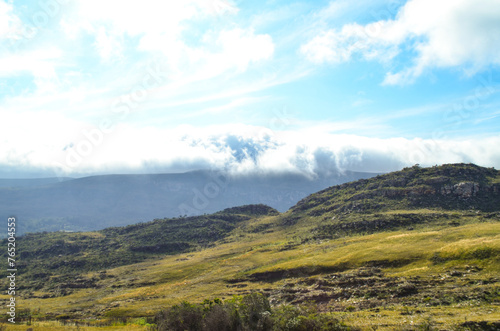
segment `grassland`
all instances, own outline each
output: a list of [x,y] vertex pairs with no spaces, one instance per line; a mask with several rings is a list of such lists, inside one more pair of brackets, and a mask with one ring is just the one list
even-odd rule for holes
[[[54,293],[39,291],[21,294],[19,309],[30,308],[40,317],[83,319],[87,317],[114,319],[151,316],[160,309],[183,301],[198,302],[205,298],[212,299],[217,297],[223,299],[256,291],[266,293],[273,304],[315,302],[325,311],[337,315],[348,324],[365,327],[372,325],[390,328],[413,322],[419,324],[429,317],[440,327],[450,327],[464,322],[466,316],[469,321],[500,321],[500,253],[500,222],[496,219],[489,222],[475,222],[459,226],[447,226],[439,225],[419,230],[400,230],[326,240],[312,240],[296,245],[294,240],[305,240],[307,235],[296,230],[277,227],[267,233],[246,233],[237,231],[215,247],[110,269],[105,272],[91,272],[80,276],[99,279],[93,288],[80,289],[68,295],[49,297]],[[407,295],[399,293],[404,286],[418,289]],[[271,218],[263,218],[259,222],[265,225]],[[334,279],[341,279],[336,285]]]
[[[461,202],[453,202],[449,197],[446,208],[412,203],[406,198],[387,200],[390,208],[367,208],[375,203],[367,196],[357,201],[363,208],[359,210],[352,209],[352,195],[368,191],[339,192],[334,188],[310,197],[286,213],[280,214],[267,208],[255,214],[244,208],[205,216],[200,220],[218,231],[208,231],[202,227],[196,227],[198,235],[205,236],[203,245],[197,245],[195,238],[181,251],[157,252],[136,252],[129,264],[125,259],[116,265],[107,266],[94,263],[79,265],[72,270],[61,268],[46,269],[44,283],[36,282],[33,271],[20,273],[19,282],[21,286],[18,310],[29,309],[35,328],[51,330],[76,329],[75,321],[94,323],[127,323],[115,326],[109,325],[103,329],[146,330],[143,318],[150,318],[161,309],[186,301],[196,303],[217,298],[228,300],[235,296],[258,292],[263,293],[274,307],[290,304],[295,306],[314,305],[320,313],[332,315],[350,326],[368,330],[414,330],[434,327],[441,330],[487,330],[486,324],[500,322],[500,205],[483,208],[485,195],[464,202],[462,208],[448,208]],[[49,234],[42,236],[73,247],[92,242],[119,242],[123,253],[135,252],[125,247],[136,247],[139,241],[117,239],[116,234],[133,238],[142,226],[91,233]],[[68,259],[100,258],[87,248],[68,256],[43,255],[53,262]],[[150,225],[155,227],[149,234],[173,227],[158,220]],[[374,182],[362,181],[357,184],[373,192]],[[79,330],[98,328],[80,324]],[[0,298],[4,303],[9,298],[3,294]],[[193,225],[199,226],[198,220],[190,219]],[[384,177],[378,183],[389,180]]]

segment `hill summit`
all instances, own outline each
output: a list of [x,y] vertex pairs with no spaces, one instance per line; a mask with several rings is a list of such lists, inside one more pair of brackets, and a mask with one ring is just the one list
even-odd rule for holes
[[500,211],[500,171],[471,164],[448,164],[426,168],[422,168],[418,165],[395,172],[377,176],[369,179],[364,179],[331,187],[311,195],[300,201],[290,210],[294,213],[304,213],[308,215],[315,216],[330,212],[345,214],[355,211],[367,213],[397,209],[436,208],[448,210],[465,210],[474,209],[487,212]]

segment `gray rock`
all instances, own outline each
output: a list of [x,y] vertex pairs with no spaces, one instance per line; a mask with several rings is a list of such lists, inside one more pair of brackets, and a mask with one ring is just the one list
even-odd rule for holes
[[445,195],[449,195],[452,194],[464,199],[470,198],[476,195],[480,191],[480,187],[478,183],[474,182],[463,182],[453,185],[444,185],[441,189],[441,194]]

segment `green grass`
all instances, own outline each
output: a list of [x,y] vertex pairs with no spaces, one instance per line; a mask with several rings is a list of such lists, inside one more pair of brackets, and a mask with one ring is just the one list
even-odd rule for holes
[[[475,256],[473,252],[490,248],[495,252],[500,246],[500,223],[491,222],[447,227],[438,226],[419,231],[397,231],[376,233],[368,235],[354,235],[344,238],[311,242],[288,248],[290,233],[278,227],[274,231],[260,235],[249,233],[237,238],[225,238],[226,242],[211,248],[194,252],[168,256],[161,259],[111,269],[96,284],[98,288],[80,289],[68,295],[42,299],[25,297],[20,302],[20,309],[28,307],[39,307],[42,314],[64,314],[76,308],[80,311],[72,314],[75,318],[96,314],[109,317],[131,317],[151,316],[160,308],[179,303],[184,300],[199,302],[205,298],[212,299],[216,297],[226,299],[236,294],[245,294],[254,291],[262,291],[271,297],[279,295],[280,289],[284,284],[306,279],[319,279],[333,273],[347,274],[357,270],[374,266],[380,267],[384,278],[393,279],[419,277],[438,277],[453,270],[463,269],[472,264],[482,270],[467,277],[469,281],[488,279],[500,275],[500,262],[496,255],[490,255],[486,258]],[[435,313],[437,318],[452,322],[460,318],[455,313],[461,306],[457,304],[442,308],[442,314]],[[252,275],[262,274],[284,270],[284,278],[269,282],[252,280]],[[353,303],[346,299],[330,306],[341,309]],[[382,316],[371,320],[386,323],[390,316]],[[433,259],[437,252],[444,260],[437,264]],[[399,302],[393,302],[395,312],[403,309]],[[353,319],[362,318],[364,309],[356,312],[359,316]],[[96,273],[90,272],[86,277],[97,277]],[[495,308],[489,303],[482,303],[486,306]],[[481,304],[473,304],[477,309]],[[358,303],[364,300],[358,297]]]

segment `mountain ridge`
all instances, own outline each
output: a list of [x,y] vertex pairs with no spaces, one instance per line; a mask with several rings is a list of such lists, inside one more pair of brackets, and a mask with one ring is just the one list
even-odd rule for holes
[[[295,212],[312,209],[319,204],[330,206],[327,210],[337,210],[341,212],[354,209],[361,211],[365,209],[371,211],[385,208],[381,205],[377,206],[370,202],[378,197],[396,200],[408,208],[435,207],[458,209],[476,208],[485,211],[495,211],[500,209],[500,171],[490,168],[483,168],[475,165],[459,163],[461,164],[449,164],[427,168],[416,166],[399,171],[330,187],[308,196],[297,203],[291,210]],[[341,189],[343,194],[348,190],[352,193],[341,198],[338,193]],[[340,198],[344,204],[333,205],[335,198]],[[485,196],[490,199],[495,198],[484,203]],[[395,207],[391,204],[390,209]]]
[[180,174],[124,175],[104,175],[65,180],[60,182],[45,182],[38,180],[34,182],[43,185],[25,185],[13,188],[0,187],[0,210],[3,217],[17,216],[21,220],[18,233],[42,231],[91,231],[113,226],[122,226],[156,218],[201,215],[240,205],[264,203],[283,212],[306,195],[333,184],[370,176],[375,174],[348,172],[310,180],[298,174],[287,174],[267,176],[246,176],[232,177],[222,172],[196,171]]

